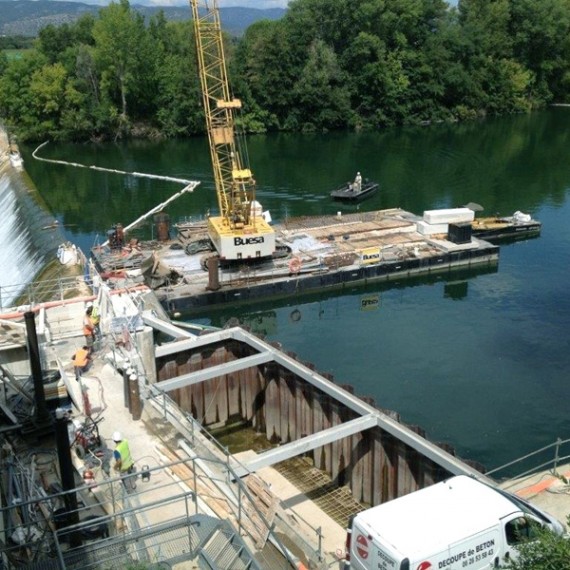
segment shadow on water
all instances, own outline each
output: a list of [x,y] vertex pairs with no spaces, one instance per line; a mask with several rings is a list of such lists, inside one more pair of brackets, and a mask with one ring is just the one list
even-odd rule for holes
[[[377,310],[382,307],[382,296],[384,292],[402,290],[440,283],[444,284],[443,298],[458,301],[467,299],[469,292],[469,282],[479,276],[497,273],[499,264],[494,263],[466,269],[459,269],[444,273],[440,273],[366,284],[355,283],[341,290],[327,290],[277,299],[272,299],[256,302],[254,308],[252,304],[236,305],[207,310],[208,317],[196,316],[196,313],[181,315],[180,320],[208,325],[221,328],[232,326],[241,326],[256,334],[270,336],[277,333],[276,316],[277,312],[290,308],[289,320],[293,324],[307,318],[303,308],[317,304],[323,307],[316,315],[319,320],[331,318],[331,306],[338,300],[348,296],[355,296],[359,299],[349,310],[364,313]],[[332,311],[335,318],[343,318],[337,309]]]

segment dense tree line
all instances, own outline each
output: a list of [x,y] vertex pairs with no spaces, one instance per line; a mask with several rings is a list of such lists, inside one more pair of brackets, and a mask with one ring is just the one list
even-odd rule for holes
[[25,36],[0,36],[0,50],[12,50],[27,49],[32,47],[33,38]]
[[[441,0],[292,0],[284,19],[254,23],[240,40],[227,38],[227,54],[233,91],[245,102],[241,124],[249,131],[275,130],[375,129],[396,125],[468,119],[486,115],[525,112],[552,102],[567,102],[570,98],[570,0],[460,0],[456,9]],[[86,15],[76,23],[43,28],[32,49],[18,60],[8,60],[0,51],[0,116],[25,139],[69,139],[78,140],[130,136],[176,136],[203,133],[204,125],[191,22],[167,22],[161,13],[147,21],[131,8],[127,0],[102,8],[97,17]]]

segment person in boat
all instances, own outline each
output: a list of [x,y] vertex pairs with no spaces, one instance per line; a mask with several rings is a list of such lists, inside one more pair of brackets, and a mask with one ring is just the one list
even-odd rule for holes
[[360,172],[357,172],[352,188],[356,191],[360,191],[362,187],[362,178]]

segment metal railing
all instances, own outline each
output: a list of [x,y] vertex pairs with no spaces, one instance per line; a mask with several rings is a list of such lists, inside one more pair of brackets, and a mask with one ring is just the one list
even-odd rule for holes
[[[232,456],[226,447],[221,446],[219,442],[197,421],[190,414],[182,412],[169,396],[149,386],[149,391],[146,395],[146,401],[152,405],[165,419],[187,438],[193,449],[197,450],[203,456],[215,457],[223,463],[230,479],[238,483],[239,494],[245,491],[248,495],[247,489],[235,471],[239,468],[245,467]],[[317,567],[324,559],[321,528],[315,528],[294,512],[288,521],[286,517],[279,517],[273,524],[271,530],[279,530],[281,534],[288,537],[313,563]],[[286,550],[277,539],[279,549]],[[295,527],[291,524],[293,520],[297,521]],[[199,442],[208,442],[206,447]]]
[[[4,461],[1,470],[5,480],[15,481],[4,492],[8,503],[0,511],[4,525],[0,545],[0,561],[7,570],[25,567],[31,570],[35,568],[71,569],[124,568],[131,564],[142,564],[142,568],[158,564],[162,567],[188,560],[196,561],[213,554],[208,552],[207,540],[195,529],[208,526],[213,534],[216,530],[227,537],[218,536],[216,548],[231,548],[231,543],[249,536],[253,542],[251,525],[243,514],[243,502],[238,508],[212,485],[211,470],[218,473],[227,466],[209,457],[198,456],[153,467],[139,466],[139,473],[118,477],[111,476],[105,463],[91,454],[93,461],[86,461],[86,468],[94,474],[94,478],[70,491],[60,491],[54,482],[46,492],[39,482],[39,474],[43,470],[36,465],[24,470],[18,465],[19,475],[15,478],[16,464],[11,461]],[[243,542],[235,553],[243,558],[243,568],[292,568],[296,562],[286,557],[276,558],[270,547],[246,550]],[[37,449],[37,456],[55,472],[55,454]],[[241,500],[253,503],[245,486],[240,480],[237,484]],[[38,477],[34,487],[37,491],[31,492],[33,477]],[[254,555],[260,566],[252,564]]]
[[[570,439],[561,440],[559,437],[555,442],[516,459],[498,467],[486,472],[486,475],[496,477],[499,472],[506,472],[505,478],[520,478],[546,469],[550,470],[553,474],[558,475],[558,466],[570,462]],[[514,469],[516,465],[516,472]]]
[[75,248],[77,259],[77,264],[81,269],[81,275],[60,277],[52,279],[43,279],[26,283],[0,286],[0,311],[21,306],[32,307],[42,302],[63,301],[79,295],[82,290],[87,286],[91,289],[95,268],[87,262],[87,258],[80,248]]
[[[83,276],[76,276],[72,277],[63,277],[55,279],[32,282],[26,285],[18,285],[0,286],[0,310],[4,310],[9,308],[13,308],[15,301],[16,306],[34,306],[42,302],[57,301],[62,301],[78,295],[80,288],[85,286],[85,281]],[[9,304],[8,300],[15,300]]]

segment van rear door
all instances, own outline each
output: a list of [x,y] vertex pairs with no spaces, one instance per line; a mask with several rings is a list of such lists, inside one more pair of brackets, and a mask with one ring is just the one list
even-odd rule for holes
[[356,517],[353,522],[350,550],[350,570],[409,570],[409,561],[388,545],[381,543],[381,538],[376,534],[375,536],[366,528],[358,524],[358,520]]

